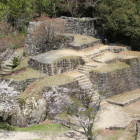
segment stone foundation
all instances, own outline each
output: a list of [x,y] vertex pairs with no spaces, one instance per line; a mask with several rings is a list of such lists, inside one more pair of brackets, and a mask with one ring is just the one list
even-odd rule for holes
[[29,67],[33,68],[34,69],[39,70],[47,74],[45,75],[48,76],[52,76],[58,74],[60,74],[64,72],[70,71],[76,69],[78,65],[84,64],[84,63],[81,57],[76,56],[74,57],[63,59],[57,60],[51,63],[47,63],[39,62],[35,59],[34,58],[30,58],[28,62]]

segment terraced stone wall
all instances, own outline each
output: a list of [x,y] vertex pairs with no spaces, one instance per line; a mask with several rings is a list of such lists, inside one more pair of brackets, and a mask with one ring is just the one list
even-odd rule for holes
[[82,34],[86,35],[93,36],[95,32],[94,25],[94,19],[92,18],[87,18],[89,17],[84,18],[80,18],[68,17],[60,17],[60,19],[63,19],[65,24],[65,32],[67,33],[78,34]]
[[55,75],[59,73],[59,74],[64,72],[69,71],[76,69],[78,65],[80,65],[84,63],[81,57],[74,57],[70,58],[57,60],[54,62],[53,62],[50,64],[38,62],[38,61],[32,58],[29,59],[28,63],[29,67],[33,68],[37,70],[39,70],[45,73],[46,73],[47,76],[50,76]]
[[66,47],[68,43],[72,42],[74,40],[74,36],[70,35],[64,35],[58,34],[63,32],[65,31],[60,29],[63,28],[60,26],[59,32],[55,31],[55,29],[53,29],[53,27],[49,27],[51,28],[48,32],[45,26],[47,26],[47,21],[39,21],[37,22],[30,22],[29,24],[28,31],[24,47],[24,53],[31,56],[39,54],[52,50],[61,49],[59,48],[64,48]]
[[81,50],[91,47],[95,46],[96,45],[101,43],[101,40],[100,39],[96,39],[95,41],[87,43],[81,44],[75,46],[74,44],[70,43],[67,45],[68,48],[73,49],[78,51]]
[[[53,38],[53,34],[57,34],[67,33],[78,34],[82,34],[92,36],[94,35],[94,20],[91,18],[81,18],[65,17],[61,17],[63,18],[52,19],[52,22],[50,18],[47,19],[42,21],[38,21],[30,22],[29,25],[26,39],[24,49],[25,47],[25,54],[30,56],[35,55],[52,50],[62,48],[67,46],[66,44],[71,42],[73,41],[73,37],[71,36],[66,36],[68,37],[63,36],[62,40],[56,38],[58,37],[54,36]],[[47,30],[46,30],[49,25],[50,30],[48,33]],[[47,40],[49,35],[51,39]],[[49,22],[51,21],[51,23]]]
[[124,60],[124,61],[129,64],[130,64],[130,67],[128,67],[105,73],[101,73],[92,71],[90,73],[90,79],[93,84],[96,84],[99,89],[104,93],[106,97],[108,97],[112,96],[116,94],[120,94],[126,92],[139,88],[140,88],[140,59],[138,58],[134,58],[136,59]]

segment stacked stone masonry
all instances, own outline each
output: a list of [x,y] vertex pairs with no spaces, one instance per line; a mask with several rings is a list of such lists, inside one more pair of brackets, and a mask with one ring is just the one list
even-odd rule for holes
[[79,50],[77,51],[85,49],[89,47],[95,46],[96,44],[100,44],[102,42],[100,41],[102,40],[99,39],[95,40],[95,41],[83,44],[80,44],[75,46],[75,45],[71,43],[67,44],[67,47],[75,50]]
[[64,20],[65,28],[65,32],[67,33],[78,34],[82,34],[86,35],[93,36],[95,31],[94,26],[94,18],[86,18],[88,17],[84,18],[80,18],[68,17],[61,17],[59,18]]
[[45,75],[47,76],[51,76],[62,73],[68,71],[70,71],[76,69],[78,65],[80,65],[84,63],[81,57],[71,57],[73,58],[65,59],[61,59],[51,63],[43,63],[39,62],[36,60],[32,58],[29,59],[28,63],[29,67],[34,68],[34,69],[39,70],[47,74]]
[[134,58],[136,59],[124,60],[125,62],[130,64],[130,67],[128,67],[105,73],[101,73],[92,71],[90,73],[90,79],[93,84],[96,84],[101,91],[104,92],[106,97],[110,97],[116,94],[120,94],[126,92],[134,90],[138,88],[140,88],[140,59],[138,58]]
[[[73,37],[69,35],[67,36],[63,36],[64,39],[60,40],[55,37],[53,41],[47,41],[48,35],[46,32],[46,27],[42,27],[45,26],[47,26],[47,20],[43,20],[45,21],[40,21],[30,22],[29,24],[27,36],[25,43],[25,54],[30,55],[35,55],[55,49],[58,49],[67,47],[67,44],[73,41]],[[59,36],[58,34],[68,33],[77,34],[82,34],[92,36],[94,35],[94,19],[90,18],[79,18],[65,17],[61,17],[63,18],[58,18],[59,24],[60,24],[61,22],[63,27],[59,27],[63,29],[61,31],[59,28],[59,32],[57,32],[55,33]]]

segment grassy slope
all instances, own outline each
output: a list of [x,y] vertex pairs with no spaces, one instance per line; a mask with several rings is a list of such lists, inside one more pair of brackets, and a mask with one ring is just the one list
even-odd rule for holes
[[68,83],[71,81],[71,78],[67,76],[61,75],[56,75],[54,76],[49,77],[42,79],[38,80],[30,84],[22,94],[21,92],[21,97],[25,97],[35,95],[33,96],[38,95],[37,93],[41,92],[41,90],[45,87],[56,86]]
[[95,68],[92,70],[100,73],[104,73],[113,71],[118,69],[122,69],[128,67],[129,67],[129,65],[125,63],[121,62],[117,62],[115,63],[103,65],[104,66]]
[[25,68],[27,69],[23,70],[17,74],[4,77],[7,79],[21,80],[29,79],[34,78],[44,77],[47,76],[43,73],[38,71],[31,68]]
[[34,132],[43,134],[48,135],[54,135],[68,130],[70,129],[60,124],[54,123],[39,125],[28,127],[23,128],[11,126],[9,124],[5,123],[0,123],[1,124],[0,127],[1,130],[17,131],[28,132]]

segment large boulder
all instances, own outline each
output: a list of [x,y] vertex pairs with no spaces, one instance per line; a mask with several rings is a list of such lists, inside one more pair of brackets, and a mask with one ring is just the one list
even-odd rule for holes
[[38,99],[34,97],[29,97],[25,99],[20,99],[19,102],[19,109],[15,112],[12,114],[11,115],[9,119],[8,120],[9,124],[16,126],[23,127],[25,127],[35,125],[44,120],[45,120],[47,111],[46,106],[47,108],[47,104],[45,99],[44,98]]

